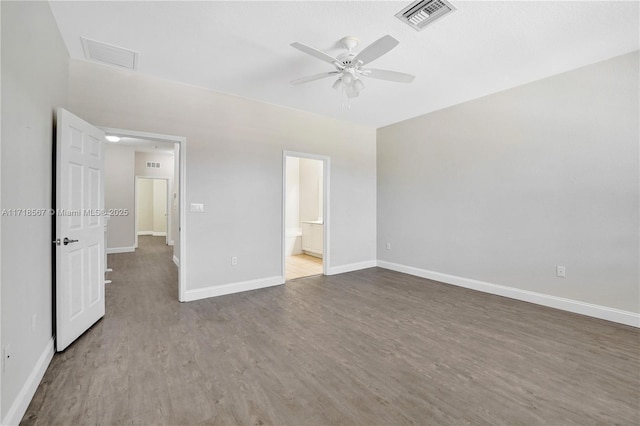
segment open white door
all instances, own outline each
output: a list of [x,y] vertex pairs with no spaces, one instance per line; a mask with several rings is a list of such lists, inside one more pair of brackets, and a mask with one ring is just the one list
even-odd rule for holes
[[56,351],[62,351],[104,315],[105,311],[104,290],[104,230],[103,226],[104,192],[104,133],[100,130],[63,109],[59,108],[57,114],[56,208],[56,299]]

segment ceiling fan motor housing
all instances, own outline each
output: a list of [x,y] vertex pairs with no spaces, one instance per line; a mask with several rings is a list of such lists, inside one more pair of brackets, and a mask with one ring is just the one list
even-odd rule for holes
[[341,41],[342,45],[350,52],[359,44],[359,40],[357,37],[353,36],[347,36],[341,39]]

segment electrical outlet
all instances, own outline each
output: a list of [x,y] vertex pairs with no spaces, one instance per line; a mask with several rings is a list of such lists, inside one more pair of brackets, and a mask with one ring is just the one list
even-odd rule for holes
[[386,244],[386,248],[387,250],[391,250],[391,243],[387,242]]
[[231,265],[236,266],[238,262],[238,258],[235,256],[234,255],[231,259]]
[[7,368],[7,366],[12,357],[11,346],[12,345],[8,345],[3,348],[2,359],[2,373],[6,372]]
[[566,270],[565,266],[557,266],[556,269],[557,278],[558,277],[566,278]]

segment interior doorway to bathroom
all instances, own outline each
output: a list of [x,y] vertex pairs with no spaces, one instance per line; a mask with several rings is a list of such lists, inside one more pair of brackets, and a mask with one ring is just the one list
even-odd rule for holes
[[325,273],[326,253],[327,210],[326,184],[328,159],[302,154],[285,154],[284,159],[284,274],[286,281],[310,276],[319,275]]

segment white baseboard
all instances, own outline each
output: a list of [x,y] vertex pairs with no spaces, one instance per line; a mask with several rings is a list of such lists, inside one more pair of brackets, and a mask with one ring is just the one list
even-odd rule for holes
[[136,247],[133,246],[129,247],[121,247],[107,248],[106,250],[107,254],[111,254],[126,253],[135,252],[135,248]]
[[307,250],[302,250],[302,253],[307,255],[322,259],[323,259],[323,253]]
[[139,236],[166,236],[166,232],[162,232],[146,231],[138,231],[137,234]]
[[377,266],[377,261],[371,260],[372,261],[367,261],[338,266],[328,268],[327,275],[333,275],[355,271],[369,268]]
[[208,287],[200,289],[190,290],[186,290],[184,296],[184,301],[186,302],[191,301],[241,292],[269,287],[284,284],[284,277],[279,276],[265,278],[240,282]]
[[173,258],[173,262],[177,265],[175,266],[180,267],[180,261],[178,257],[174,255]]
[[2,425],[10,426],[19,424],[27,409],[54,355],[54,339],[51,338],[38,360],[33,369],[4,418],[2,420]]
[[167,244],[167,245],[172,246],[174,246],[175,245],[174,240],[170,240]]
[[379,260],[377,263],[379,267],[405,273],[416,276],[462,287],[523,301],[558,309],[593,317],[640,328],[640,314],[564,298],[490,283],[462,277],[446,274]]

